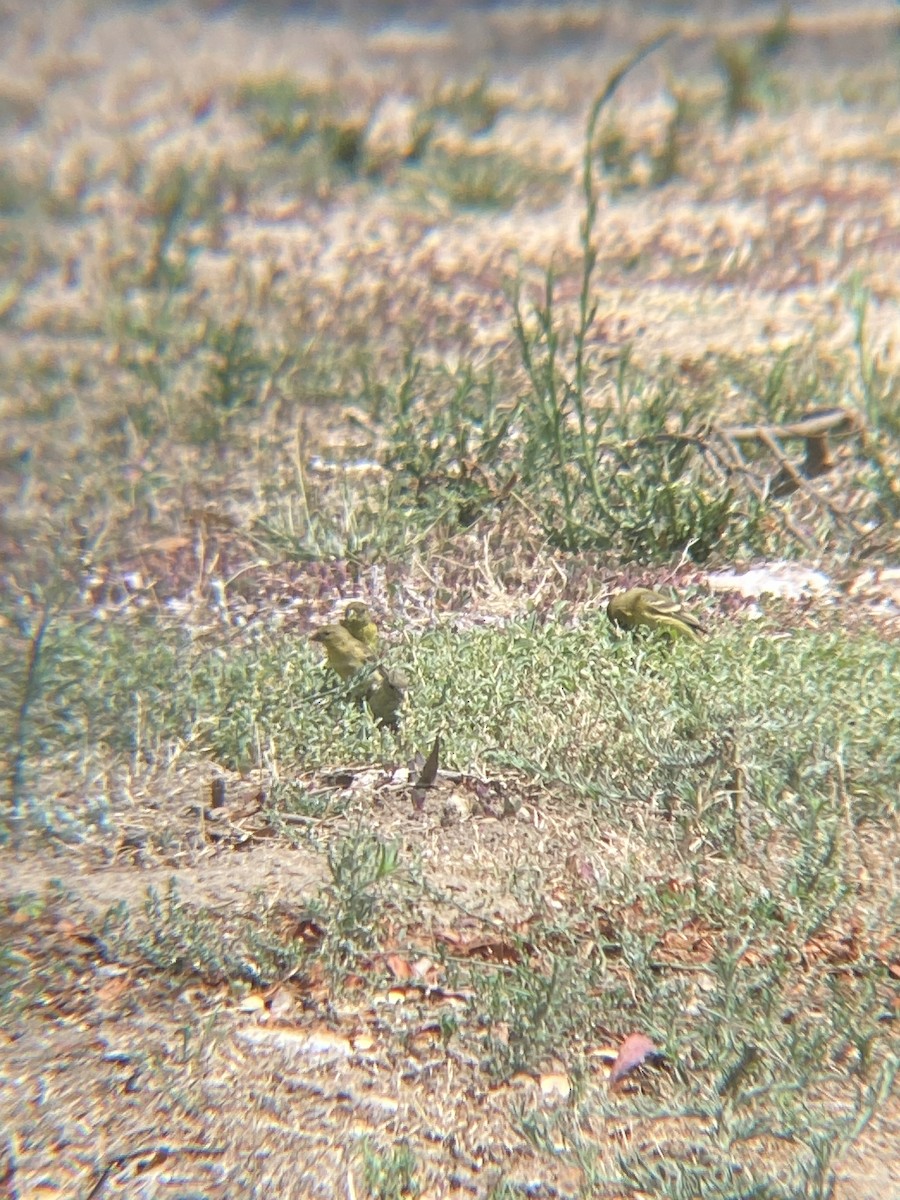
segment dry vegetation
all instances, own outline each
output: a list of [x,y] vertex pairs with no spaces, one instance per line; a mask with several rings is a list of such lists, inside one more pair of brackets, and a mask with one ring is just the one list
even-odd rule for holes
[[[657,1197],[661,1200],[882,1200],[900,1193],[898,1076],[900,483],[898,22],[896,8],[845,3],[813,16],[767,7],[729,22],[717,4],[669,19],[666,6],[433,7],[430,20],[319,19],[281,7],[131,6],[62,0],[38,11],[0,0],[0,413],[2,745],[0,1196],[49,1197]],[[381,731],[323,671],[306,633],[357,596],[369,602],[411,689],[400,732]],[[618,637],[602,612],[611,591],[640,581],[688,593],[712,630],[703,647]]]

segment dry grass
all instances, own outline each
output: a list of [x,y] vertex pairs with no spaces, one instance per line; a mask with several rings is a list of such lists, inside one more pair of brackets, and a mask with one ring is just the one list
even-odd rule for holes
[[[898,773],[891,675],[897,664],[898,281],[895,11],[861,5],[791,19],[785,44],[775,12],[713,25],[704,7],[677,21],[668,44],[628,76],[600,122],[585,378],[576,379],[585,202],[580,186],[586,112],[608,71],[665,21],[627,5],[449,12],[433,25],[315,20],[285,11],[142,9],[61,1],[49,16],[0,2],[0,458],[4,770],[11,806],[0,868],[4,1084],[0,1181],[21,1197],[148,1195],[676,1197],[881,1200],[897,1190]],[[301,634],[359,594],[371,603],[414,689],[401,736],[382,735],[324,679]],[[776,423],[836,405],[854,417],[830,471],[777,502],[768,491],[782,463],[768,447],[710,469],[711,427]],[[640,581],[692,591],[715,630],[705,654],[614,640],[601,615],[609,590]],[[797,559],[829,576],[825,592],[766,604],[712,588],[710,572],[761,556]],[[665,1055],[612,1089],[608,1072],[622,1037],[647,1032]],[[687,502],[662,446],[685,429],[703,450],[683,465]],[[424,794],[412,785],[438,732],[441,774]],[[557,377],[540,373],[558,334]]]

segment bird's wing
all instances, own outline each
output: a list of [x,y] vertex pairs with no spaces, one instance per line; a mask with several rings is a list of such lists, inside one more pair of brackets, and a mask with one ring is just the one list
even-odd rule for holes
[[682,623],[691,629],[701,632],[706,632],[704,627],[698,619],[684,607],[680,601],[654,593],[652,597],[647,597],[647,611],[653,615],[663,618],[670,618]]

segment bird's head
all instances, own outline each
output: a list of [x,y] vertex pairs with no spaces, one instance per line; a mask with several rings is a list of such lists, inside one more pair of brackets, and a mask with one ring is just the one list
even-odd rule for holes
[[333,625],[326,625],[315,630],[310,636],[310,640],[326,645],[338,643],[343,639],[344,632],[339,626]]
[[369,610],[364,602],[352,602],[346,606],[344,614],[344,619],[354,622],[367,622],[370,618]]

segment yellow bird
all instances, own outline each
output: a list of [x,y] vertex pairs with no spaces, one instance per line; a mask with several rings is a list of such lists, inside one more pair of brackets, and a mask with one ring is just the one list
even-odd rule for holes
[[363,602],[356,601],[348,604],[340,621],[341,626],[350,633],[352,637],[372,651],[376,650],[378,643],[378,630],[369,610]]
[[310,635],[310,640],[321,644],[324,648],[328,665],[344,680],[349,679],[364,667],[372,656],[372,650],[356,639],[341,625],[329,624],[318,629]]
[[699,620],[686,610],[679,601],[646,588],[635,587],[611,598],[607,607],[607,615],[614,624],[627,629],[645,626],[655,630],[660,629],[672,636],[686,636],[697,642],[701,640],[699,635],[707,632]]
[[366,701],[379,726],[396,729],[399,723],[399,716],[409,684],[409,680],[404,673],[397,669],[378,666],[376,672],[379,678],[373,681],[366,695]]

